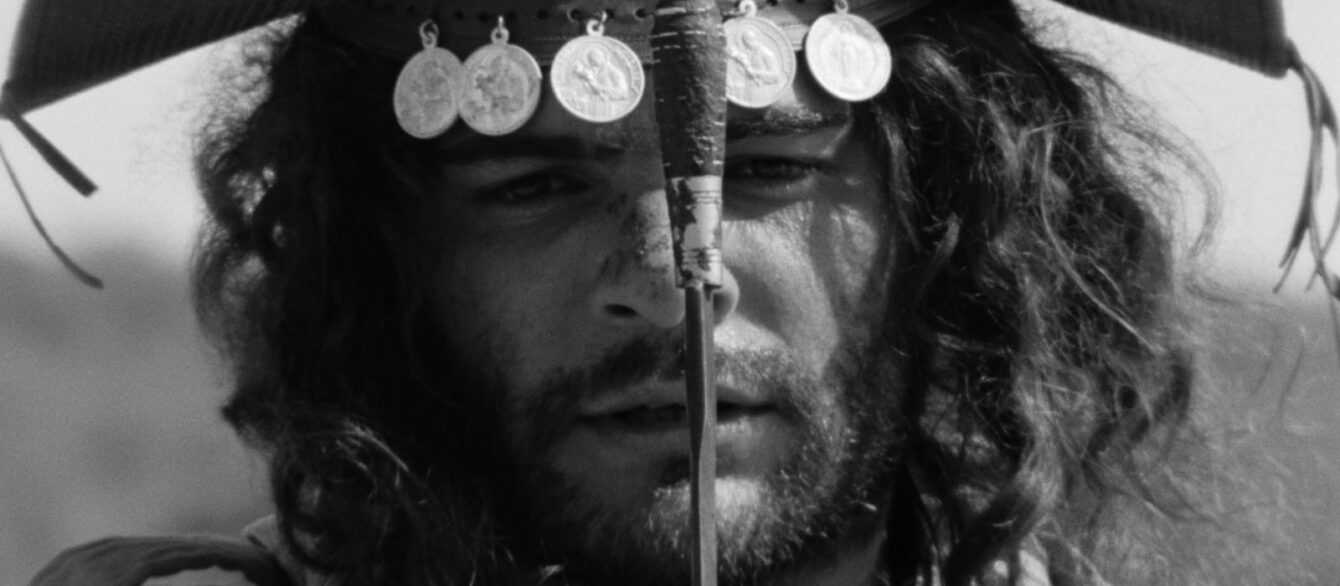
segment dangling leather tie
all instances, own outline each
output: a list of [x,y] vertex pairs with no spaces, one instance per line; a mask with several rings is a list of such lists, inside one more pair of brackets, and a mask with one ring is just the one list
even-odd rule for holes
[[[51,167],[76,189],[82,195],[89,196],[96,190],[96,186],[43,136],[24,120],[21,115],[11,113],[6,116]],[[0,160],[32,224],[48,248],[71,274],[87,286],[100,290],[104,286],[101,280],[81,267],[57,244],[47,231],[37,214],[2,146],[0,146]]]
[[[1326,265],[1326,255],[1334,243],[1340,224],[1340,202],[1338,202],[1329,227],[1323,230],[1315,208],[1324,183],[1324,155],[1326,135],[1330,135],[1332,145],[1340,152],[1340,128],[1333,105],[1319,77],[1302,59],[1295,46],[1290,45],[1290,69],[1297,73],[1303,82],[1308,110],[1310,133],[1310,144],[1307,168],[1298,215],[1281,265],[1284,272],[1274,290],[1278,292],[1294,265],[1305,239],[1311,251],[1314,265],[1309,281],[1309,286],[1319,278],[1331,297],[1329,308],[1337,347],[1340,347],[1340,316],[1335,305],[1340,302],[1340,278]],[[1335,168],[1340,175],[1340,157]]]

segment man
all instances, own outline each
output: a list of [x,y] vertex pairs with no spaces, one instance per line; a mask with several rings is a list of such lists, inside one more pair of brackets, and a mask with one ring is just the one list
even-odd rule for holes
[[[1011,2],[1004,0],[942,0],[881,25],[895,72],[882,94],[853,104],[831,96],[806,72],[770,107],[729,111],[724,179],[723,284],[713,300],[719,411],[716,494],[723,584],[1177,583],[1153,558],[1121,559],[1140,546],[1146,508],[1179,511],[1171,460],[1195,449],[1181,433],[1192,397],[1194,349],[1183,308],[1194,301],[1175,271],[1159,205],[1173,190],[1147,155],[1170,152],[1154,131],[1132,116],[1113,82],[1079,59],[1039,45]],[[250,531],[256,546],[170,539],[103,541],[62,555],[34,583],[509,584],[685,584],[690,554],[682,294],[675,286],[657,126],[650,98],[621,120],[595,125],[562,108],[547,85],[537,114],[516,133],[486,137],[459,124],[437,139],[414,139],[397,127],[389,94],[403,60],[386,58],[318,11],[267,40],[254,83],[241,83],[203,132],[197,165],[212,222],[196,266],[196,300],[203,322],[231,359],[235,386],[224,415],[269,460],[276,516]]]

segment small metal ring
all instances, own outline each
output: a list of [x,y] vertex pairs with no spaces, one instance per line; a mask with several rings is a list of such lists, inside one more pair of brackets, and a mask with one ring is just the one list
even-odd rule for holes
[[420,24],[419,31],[421,42],[425,48],[430,48],[436,46],[438,38],[439,32],[437,25],[432,19],[427,19]]
[[848,0],[834,0],[834,6],[835,10],[839,13],[846,13],[850,11],[850,6]]
[[503,44],[508,42],[510,34],[505,24],[505,17],[502,15],[498,15],[497,24],[491,32],[490,38],[494,44]]
[[737,13],[745,17],[753,17],[757,15],[758,8],[757,3],[753,0],[741,0],[737,6]]
[[604,35],[604,24],[608,17],[607,13],[605,11],[601,11],[599,20],[592,18],[587,21],[586,28],[587,35],[600,36]]

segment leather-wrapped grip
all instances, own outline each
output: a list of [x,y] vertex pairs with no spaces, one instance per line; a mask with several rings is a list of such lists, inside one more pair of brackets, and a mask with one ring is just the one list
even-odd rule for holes
[[656,117],[658,122],[677,267],[677,282],[682,287],[701,285],[709,288],[720,287],[722,280],[721,254],[718,245],[720,238],[721,185],[725,145],[725,119],[727,110],[725,38],[720,14],[715,0],[668,0],[658,4],[651,36]]

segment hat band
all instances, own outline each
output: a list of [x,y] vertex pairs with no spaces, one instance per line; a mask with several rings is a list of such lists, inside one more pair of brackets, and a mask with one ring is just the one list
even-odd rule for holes
[[[388,3],[376,0],[337,0],[317,5],[312,14],[333,34],[371,52],[398,60],[406,59],[422,48],[418,31],[424,20],[432,19],[440,30],[439,44],[459,55],[465,55],[488,42],[499,15],[505,18],[511,41],[524,47],[543,65],[549,65],[557,51],[569,40],[584,34],[587,21],[606,15],[605,34],[627,43],[646,64],[651,60],[650,36],[656,0],[566,0],[541,2],[512,0],[467,2],[447,0]],[[796,51],[800,49],[810,24],[823,15],[833,11],[833,3],[823,0],[770,0],[759,3],[758,15],[779,25]],[[879,26],[903,18],[932,0],[849,0],[850,11]],[[718,1],[723,14],[733,14],[737,3],[730,1]]]

